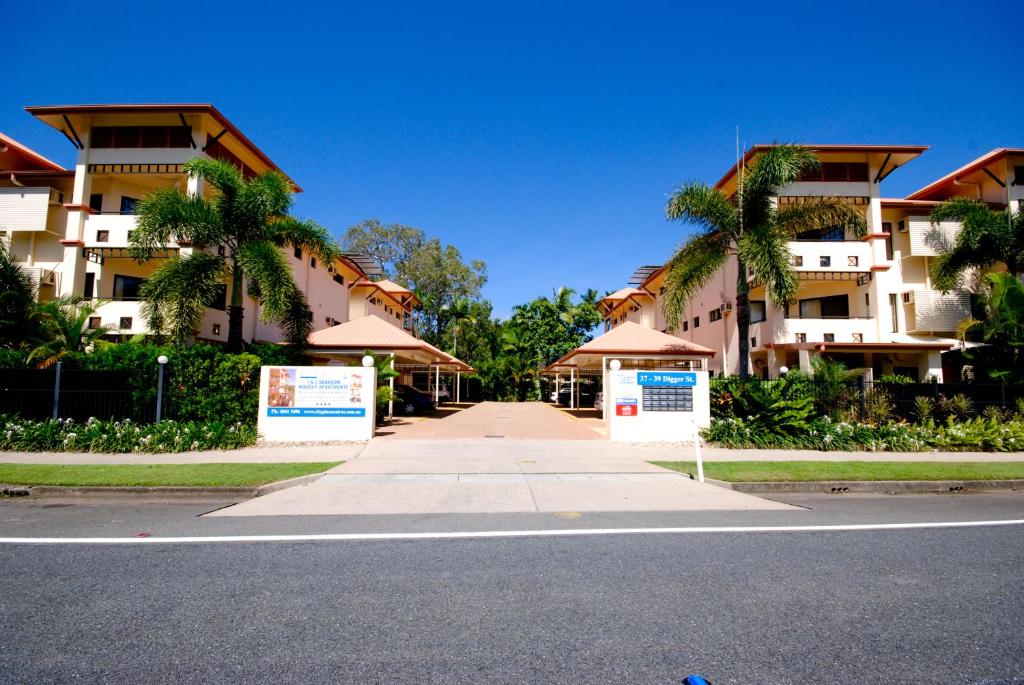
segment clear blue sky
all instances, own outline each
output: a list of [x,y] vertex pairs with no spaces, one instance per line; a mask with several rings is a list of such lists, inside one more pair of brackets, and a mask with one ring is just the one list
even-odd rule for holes
[[882,192],[901,196],[995,146],[1024,146],[1024,55],[1019,2],[846,2],[842,3],[518,2],[510,3],[339,3],[306,10],[303,3],[249,3],[225,10],[220,3],[103,5],[15,2],[7,6],[0,129],[62,163],[72,163],[73,150],[63,137],[21,111],[26,104],[129,102],[213,102],[305,188],[296,210],[338,232],[366,217],[415,225],[489,264],[490,281],[484,292],[502,316],[515,304],[559,287],[617,289],[637,265],[663,262],[687,231],[663,219],[665,196],[683,179],[716,180],[735,157],[735,126],[746,144],[767,142],[928,144],[929,152],[888,178]]

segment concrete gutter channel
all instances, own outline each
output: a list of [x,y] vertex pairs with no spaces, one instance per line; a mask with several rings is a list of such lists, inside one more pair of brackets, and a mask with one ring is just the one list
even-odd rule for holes
[[126,497],[147,496],[151,498],[183,499],[230,498],[248,499],[293,487],[311,483],[322,477],[324,473],[317,473],[279,481],[259,486],[219,486],[201,487],[179,486],[48,486],[0,485],[0,497],[19,497],[23,496],[40,497]]
[[[792,494],[833,494],[856,493],[885,494],[919,494],[1024,491],[1024,479],[988,480],[882,481],[817,481],[795,482],[730,482],[707,478],[708,484],[751,495]],[[29,486],[0,484],[0,497],[104,497],[117,496],[129,497],[144,496],[173,499],[208,498],[233,498],[250,499],[289,488],[314,483],[326,474],[317,473],[258,486],[218,486],[208,487],[162,486],[125,487],[115,486]]]

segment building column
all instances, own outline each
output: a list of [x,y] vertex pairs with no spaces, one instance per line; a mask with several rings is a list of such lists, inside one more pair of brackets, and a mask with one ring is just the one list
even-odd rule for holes
[[435,405],[439,404],[439,394],[440,372],[440,365],[436,365],[435,368]]
[[[389,420],[393,419],[394,397],[394,393],[395,379],[393,375],[389,378],[390,398],[388,404],[388,418]],[[394,358],[392,358],[390,362],[390,367],[393,373],[395,367]]]
[[569,408],[574,410],[575,406],[575,388],[576,384],[575,377],[575,368],[570,368],[570,404]]
[[456,403],[461,403],[461,371],[456,373]]
[[799,361],[799,370],[803,373],[810,374],[812,370],[811,363],[811,354],[812,350],[808,349],[798,349]]
[[941,351],[937,350],[930,350],[919,355],[918,369],[919,377],[922,382],[926,382],[929,377],[936,379],[939,382],[943,382],[942,366],[941,359]]
[[87,130],[79,133],[85,148],[78,151],[75,169],[75,175],[71,202],[65,205],[68,211],[64,238],[60,241],[63,247],[63,253],[59,295],[64,296],[82,295],[84,291],[85,271],[85,262],[81,249],[84,245],[84,235],[85,223],[89,214],[88,200],[91,189],[91,178],[88,173],[89,142]]

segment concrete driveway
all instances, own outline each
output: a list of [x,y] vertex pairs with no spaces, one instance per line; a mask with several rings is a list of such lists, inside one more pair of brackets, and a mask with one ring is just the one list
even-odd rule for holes
[[[697,482],[684,475],[651,465],[641,450],[626,449],[620,444],[590,439],[408,438],[372,440],[359,455],[313,482],[268,494],[210,514],[216,516],[334,515],[550,512],[570,516],[577,512],[612,511],[775,510],[796,509],[788,505]],[[538,403],[537,408],[558,416],[558,411]]]
[[473,405],[443,405],[436,415],[401,419],[390,425],[381,427],[376,434],[379,438],[400,439],[476,438],[506,439],[534,439],[601,440],[604,436],[592,427],[593,421],[585,421],[559,410],[548,404],[539,402],[504,403],[498,402],[485,402]]

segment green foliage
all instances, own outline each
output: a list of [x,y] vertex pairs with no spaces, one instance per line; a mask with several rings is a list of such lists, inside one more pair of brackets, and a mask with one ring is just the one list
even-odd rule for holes
[[1004,264],[1011,275],[1017,275],[1024,266],[1024,208],[1012,214],[1008,210],[1000,212],[991,211],[987,205],[979,201],[965,198],[955,198],[937,205],[930,214],[933,224],[948,221],[960,222],[961,226],[953,245],[937,245],[943,252],[933,262],[932,275],[936,288],[947,292],[961,286],[962,277],[968,270],[976,268],[986,269],[1000,263]]
[[850,412],[853,406],[855,389],[851,385],[862,373],[861,369],[848,370],[842,362],[825,358],[821,356],[815,356],[811,362],[813,378],[816,411],[819,415],[836,417]]
[[92,419],[84,423],[75,423],[70,420],[52,419],[40,421],[27,420],[8,415],[0,415],[0,450],[15,451],[110,452],[117,453],[143,452],[148,453],[174,452],[215,449],[235,449],[255,444],[256,428],[239,423],[164,421],[158,424],[140,424],[129,421],[104,421]]
[[899,374],[890,373],[882,375],[875,381],[880,384],[897,385],[912,384],[916,381],[913,378]]
[[0,350],[20,347],[33,330],[33,316],[36,291],[30,274],[15,261],[3,240],[0,240]]
[[163,260],[141,289],[148,327],[158,334],[167,333],[174,344],[182,345],[193,337],[205,311],[221,287],[230,288],[229,348],[236,352],[242,349],[242,328],[243,280],[248,278],[260,295],[262,319],[280,324],[292,346],[303,347],[311,328],[311,312],[278,247],[295,245],[328,263],[340,254],[328,231],[313,222],[287,216],[292,204],[293,186],[283,175],[274,170],[247,180],[234,165],[218,160],[195,158],[185,163],[185,172],[206,182],[213,190],[212,197],[190,195],[178,187],[159,188],[137,204],[137,227],[131,238],[132,255],[143,262],[154,257],[171,242],[190,243],[199,248],[223,247],[224,256],[200,249],[189,255]]
[[919,422],[923,422],[928,420],[934,418],[935,408],[935,402],[932,398],[925,396],[918,396],[914,398],[915,414]]
[[712,417],[740,421],[742,425],[761,434],[769,439],[773,436],[797,436],[807,431],[815,416],[814,395],[808,378],[796,372],[792,372],[774,382],[763,382],[733,377],[727,377],[715,380],[711,387]]
[[100,345],[104,335],[108,332],[106,328],[90,328],[88,324],[90,318],[97,308],[90,302],[78,297],[63,297],[36,305],[34,316],[37,322],[37,333],[27,341],[30,349],[26,362],[41,367],[48,367],[69,353],[82,352],[91,346]]
[[980,295],[985,311],[985,318],[979,321],[969,320],[962,325],[961,334],[962,339],[976,339],[985,344],[981,347],[964,349],[962,353],[965,359],[983,368],[992,379],[1014,383],[1024,383],[1024,284],[1015,276],[1008,273],[992,273],[985,277],[985,289]]
[[733,255],[738,261],[736,308],[740,354],[745,360],[740,366],[740,377],[748,377],[749,327],[748,279],[763,283],[770,299],[779,307],[785,307],[796,292],[797,281],[789,259],[788,240],[797,232],[826,227],[850,227],[858,234],[865,233],[866,221],[857,210],[836,198],[824,198],[814,202],[779,210],[774,201],[780,188],[793,182],[805,171],[818,167],[818,161],[812,150],[796,145],[776,145],[759,155],[749,169],[739,173],[735,198],[728,197],[720,190],[701,183],[686,183],[669,198],[666,213],[668,219],[686,221],[699,229],[670,259],[667,270],[665,314],[670,326],[676,327],[686,314],[689,301]]
[[20,349],[13,349],[0,347],[0,369],[22,369],[27,367],[26,360],[26,355],[24,351]]

